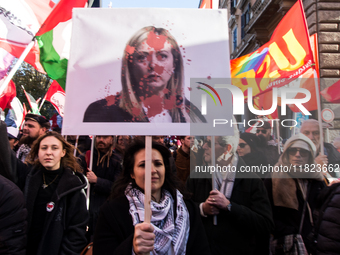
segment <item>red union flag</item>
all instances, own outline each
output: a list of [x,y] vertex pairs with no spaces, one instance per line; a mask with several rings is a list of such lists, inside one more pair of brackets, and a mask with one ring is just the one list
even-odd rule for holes
[[274,87],[279,87],[288,83],[298,77],[310,68],[314,64],[313,55],[310,45],[307,27],[302,5],[299,0],[294,5],[284,17],[278,25],[273,34],[269,42],[265,44],[256,51],[231,61],[231,69],[232,83],[243,91],[246,97],[248,88],[252,88],[253,96],[258,95],[267,91]]
[[340,103],[340,80],[339,80],[331,86],[321,91],[321,95],[329,102],[334,103]]
[[[3,110],[7,108],[11,108],[10,102],[11,103],[14,97],[16,97],[16,88],[14,82],[11,80],[3,92],[0,96],[0,107]],[[6,78],[5,76],[0,82],[0,86]]]
[[49,89],[46,94],[45,99],[46,100],[52,103],[52,104],[61,116],[64,117],[64,113],[65,97],[65,93],[64,91],[58,83],[57,81],[53,81]]

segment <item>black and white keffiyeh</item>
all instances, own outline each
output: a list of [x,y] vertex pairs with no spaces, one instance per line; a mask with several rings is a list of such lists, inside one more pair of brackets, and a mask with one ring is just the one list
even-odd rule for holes
[[238,157],[235,153],[231,161],[230,168],[227,169],[231,170],[226,172],[221,172],[217,171],[213,174],[215,174],[215,186],[220,192],[224,194],[227,199],[230,200],[232,193],[233,188],[236,175],[236,171],[233,171],[232,165],[236,170],[238,161]]
[[[152,212],[151,223],[154,227],[155,240],[154,249],[150,254],[157,255],[167,255],[170,249],[174,249],[174,254],[186,254],[186,245],[188,240],[190,225],[189,214],[181,193],[177,190],[176,194],[177,198],[176,213],[176,218],[174,221],[174,201],[171,195],[168,191],[164,190],[163,191],[160,203],[151,201],[151,208]],[[144,195],[140,190],[131,187],[130,183],[124,192],[129,202],[130,212],[133,222],[133,226],[144,221]]]

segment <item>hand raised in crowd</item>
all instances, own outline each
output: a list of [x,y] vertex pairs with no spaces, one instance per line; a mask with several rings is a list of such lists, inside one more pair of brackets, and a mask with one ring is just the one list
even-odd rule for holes
[[[326,155],[319,154],[315,159],[315,161],[317,165],[321,165],[322,166],[321,169],[327,169],[328,161],[328,159]],[[325,175],[327,171],[322,173],[324,174]]]
[[133,249],[135,253],[135,254],[139,255],[151,252],[154,248],[155,234],[153,233],[154,229],[154,227],[149,223],[142,222],[144,223],[135,224],[135,228],[133,240]]
[[212,206],[214,206],[219,209],[223,210],[227,210],[227,207],[230,203],[230,201],[226,198],[224,194],[219,191],[215,189],[215,190],[210,191],[210,194],[207,200],[207,203]]
[[87,175],[86,173],[87,180],[88,178],[89,183],[97,183],[97,177],[95,173],[88,168],[87,171],[88,169]]

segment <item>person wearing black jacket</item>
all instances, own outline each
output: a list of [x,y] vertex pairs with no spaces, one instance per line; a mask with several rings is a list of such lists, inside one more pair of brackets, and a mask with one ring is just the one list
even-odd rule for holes
[[27,239],[26,233],[27,231],[27,211],[25,207],[25,203],[23,194],[19,188],[11,181],[4,177],[5,176],[0,175],[0,254],[5,255],[26,255],[26,248],[25,250]]
[[[316,201],[319,194],[326,185],[322,174],[319,169],[314,169],[315,163],[314,159],[316,152],[316,148],[313,142],[303,134],[300,133],[288,139],[284,146],[284,150],[276,166],[283,170],[277,171],[273,171],[270,178],[265,179],[264,181],[272,207],[275,228],[272,234],[274,239],[271,245],[272,254],[281,254],[282,250],[282,243],[286,236],[293,235],[300,235],[304,243],[306,251],[310,254],[313,244],[309,241],[308,236],[312,231],[314,223],[313,222],[312,213],[316,206]],[[304,204],[306,199],[309,204]]]
[[152,196],[151,207],[152,212],[151,223],[144,223],[144,207],[143,203],[144,197],[145,157],[145,143],[141,141],[137,141],[126,150],[123,162],[123,173],[120,178],[116,181],[111,198],[110,200],[105,203],[101,209],[94,237],[93,254],[103,255],[108,254],[143,254],[149,252],[156,254],[162,255],[172,254],[177,255],[182,254],[209,255],[210,251],[202,223],[200,218],[198,209],[193,202],[187,199],[187,193],[181,188],[181,184],[172,173],[169,163],[169,158],[170,154],[168,149],[158,143],[152,143],[152,179],[151,192]]
[[335,181],[329,186],[324,188],[321,192],[316,201],[315,209],[313,213],[314,219],[314,236],[309,235],[311,240],[311,237],[314,245],[314,254],[320,255],[339,254],[340,248],[340,222],[339,218],[340,212],[340,185],[339,181]]
[[[211,175],[209,172],[210,178],[204,178],[206,173],[198,173],[195,179],[193,174],[187,182],[187,187],[193,194],[192,198],[200,209],[203,223],[207,234],[211,251],[213,255],[236,254],[252,255],[263,254],[269,254],[269,244],[270,232],[273,227],[273,221],[269,199],[262,180],[254,173],[249,173],[245,176],[239,174],[241,169],[247,165],[237,156],[236,150],[239,140],[238,132],[234,129],[234,137],[230,136],[216,137],[215,148],[216,158],[216,163],[223,168],[229,166],[234,171],[224,171],[225,175],[216,172],[216,190],[212,185]],[[211,164],[211,137],[207,137],[207,139],[204,143],[203,148],[205,150],[204,159],[207,165]],[[214,217],[217,217],[217,224],[214,224]]]
[[87,237],[89,242],[91,241],[94,231],[98,217],[100,208],[104,203],[110,195],[113,184],[121,172],[121,166],[120,159],[113,150],[113,136],[95,136],[95,148],[93,152],[93,156],[92,171],[88,168],[91,154],[90,150],[86,152],[85,156],[80,157],[83,170],[86,174],[90,185],[90,195],[89,214],[90,212],[89,228],[87,232]]
[[[29,255],[62,255],[79,254],[85,246],[87,242],[85,236],[88,219],[88,213],[86,207],[86,197],[83,189],[86,187],[86,181],[81,172],[80,166],[73,155],[73,146],[66,142],[62,136],[55,132],[49,132],[39,137],[33,145],[26,165],[17,159],[15,167],[12,165],[10,169],[12,174],[18,178],[18,183],[24,183],[24,193],[28,215],[27,219],[28,223],[27,245],[26,254]],[[6,141],[0,147],[0,157],[6,154],[5,152],[10,149],[5,131],[5,124],[1,120],[0,125],[0,142]]]

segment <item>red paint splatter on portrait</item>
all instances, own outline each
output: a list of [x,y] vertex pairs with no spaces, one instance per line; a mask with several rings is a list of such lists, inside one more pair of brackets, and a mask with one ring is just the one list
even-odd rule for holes
[[168,110],[169,110],[173,109],[176,101],[176,96],[172,96],[168,99],[164,99],[164,108]]
[[110,106],[115,104],[117,100],[117,97],[113,95],[109,95],[111,96],[108,96],[105,98],[107,102],[107,104],[106,102],[107,106]]
[[153,96],[146,98],[143,102],[145,107],[149,109],[148,110],[147,117],[149,118],[161,113],[163,109],[162,104],[163,98],[158,95],[153,95]]
[[135,47],[128,45],[127,45],[125,50],[126,50],[127,53],[131,55],[134,53],[135,49]]
[[148,35],[146,42],[149,46],[153,48],[157,51],[158,51],[164,48],[164,45],[166,41],[167,37],[163,35],[158,35],[153,32],[155,31],[151,31]]
[[164,66],[162,66],[155,64],[154,69],[154,71],[158,74],[162,74],[164,71]]
[[132,111],[132,115],[136,117],[137,116],[141,113],[141,109],[137,108],[138,107],[134,107],[130,110]]

